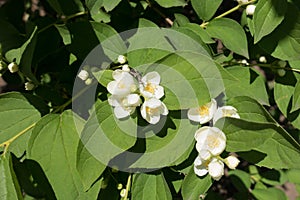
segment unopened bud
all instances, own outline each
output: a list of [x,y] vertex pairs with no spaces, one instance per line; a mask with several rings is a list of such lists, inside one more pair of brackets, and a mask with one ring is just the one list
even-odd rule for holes
[[15,63],[13,62],[9,64],[8,67],[9,71],[12,73],[14,73],[18,71],[19,69],[18,65]]
[[122,189],[120,193],[121,198],[122,197],[125,197],[126,193],[126,189]]
[[284,68],[286,65],[287,64],[286,61],[284,61],[280,60],[279,62],[278,60],[278,66],[282,68]]
[[88,79],[89,75],[89,73],[85,70],[81,70],[77,76],[82,80],[85,81]]
[[35,85],[31,82],[26,82],[25,85],[25,90],[30,91],[34,89]]
[[240,162],[240,160],[234,156],[228,156],[228,157],[224,159],[225,164],[231,169],[235,169],[238,165]]
[[120,182],[117,186],[117,189],[120,190],[124,187],[123,186]]
[[122,71],[129,72],[130,72],[130,69],[128,65],[126,64],[122,66]]
[[93,79],[91,78],[89,78],[85,80],[85,84],[88,85],[90,85],[92,83]]
[[246,14],[249,15],[253,15],[255,11],[256,6],[254,5],[248,5],[246,8]]
[[284,69],[278,69],[277,72],[280,77],[281,77],[285,76],[286,72]]
[[267,60],[265,56],[260,56],[259,58],[259,62],[263,63],[267,63]]
[[122,64],[126,63],[127,60],[125,56],[123,55],[119,55],[117,61],[121,64]]

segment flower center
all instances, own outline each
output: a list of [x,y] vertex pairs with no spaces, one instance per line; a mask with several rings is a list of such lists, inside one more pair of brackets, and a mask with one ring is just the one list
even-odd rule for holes
[[202,115],[208,115],[209,114],[209,110],[208,106],[204,105],[205,106],[200,106],[198,109],[199,114]]
[[215,137],[211,135],[207,137],[207,145],[208,147],[213,149],[214,148],[218,147],[220,145],[220,141]]
[[118,88],[120,89],[124,89],[126,86],[126,84],[122,81],[121,80],[118,84]]
[[146,91],[152,94],[156,93],[155,92],[155,85],[151,84],[152,83],[147,83],[147,84],[144,89]]
[[159,108],[151,108],[147,106],[146,107],[146,113],[149,113],[147,114],[152,115],[158,112]]

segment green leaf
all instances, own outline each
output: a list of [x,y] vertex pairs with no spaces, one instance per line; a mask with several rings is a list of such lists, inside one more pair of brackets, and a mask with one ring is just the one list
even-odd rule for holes
[[251,178],[250,174],[244,171],[237,169],[235,170],[230,170],[228,173],[229,176],[231,180],[237,189],[241,192],[246,192],[250,189],[251,185]]
[[[120,120],[114,117],[113,108],[106,102],[108,101],[102,102],[97,101],[95,109],[90,116],[82,132],[82,136],[81,141],[85,147],[94,158],[105,165],[108,165],[111,159],[117,155],[125,151],[134,145],[136,141],[137,127],[136,122],[137,118],[131,118]],[[125,164],[124,160],[121,164]]]
[[248,52],[248,48],[246,35],[243,29],[240,24],[233,20],[228,18],[222,18],[218,19],[215,19],[210,22],[207,26],[206,30],[207,32],[210,36],[221,40],[227,48],[235,53],[243,56],[247,58],[249,57]]
[[58,0],[48,0],[48,2],[52,7],[58,14],[71,15],[79,12],[83,12],[84,10],[84,8],[80,0],[66,0],[62,1]]
[[66,111],[61,114],[49,114],[42,118],[36,125],[32,133],[28,146],[28,158],[35,160],[41,165],[58,199],[95,199],[99,191],[100,187],[99,183],[94,185],[94,187],[87,192],[85,192],[83,185],[78,172],[76,169],[76,158],[77,146],[79,142],[79,133],[81,132],[84,122],[75,114],[70,111]]
[[[134,168],[161,168],[172,165],[177,165],[181,163],[187,159],[194,146],[194,136],[197,126],[191,125],[190,120],[186,118],[186,113],[175,112],[173,113],[169,113],[169,117],[164,123],[164,120],[161,120],[162,122],[153,126],[146,126],[140,130],[139,135],[146,136],[145,143],[145,149],[138,159],[129,167]],[[158,127],[163,127],[158,130],[157,131]]]
[[271,199],[278,200],[286,200],[288,199],[284,192],[282,190],[275,188],[269,188],[265,189],[256,189],[252,190],[252,193],[255,198],[262,200],[267,200]]
[[175,18],[174,23],[175,24],[178,26],[183,26],[188,23],[189,23],[189,19],[184,15],[176,13],[174,15]]
[[12,164],[11,156],[9,152],[7,152],[7,153],[0,156],[0,199],[5,200],[10,200],[14,199],[15,200],[19,200],[23,199],[22,196],[19,184],[15,175]]
[[101,70],[97,72],[93,72],[93,74],[100,84],[104,86],[105,87],[107,87],[107,84],[112,81],[114,80],[112,76],[112,72],[114,71],[111,70]]
[[263,37],[269,34],[283,21],[285,12],[286,12],[287,6],[287,1],[285,0],[275,0],[271,1],[267,0],[260,0],[257,4],[255,10],[253,18],[255,35],[254,33],[254,43],[256,43]]
[[236,80],[228,79],[224,79],[224,83],[226,88],[225,94],[228,98],[232,98],[236,96],[249,96],[260,102],[260,103],[265,105],[269,105],[268,95],[265,86],[265,81],[263,76],[259,73],[252,69],[245,67],[238,66],[234,66],[232,67],[226,68],[227,72],[229,72],[232,76],[236,78]]
[[291,169],[287,171],[286,172],[286,173],[288,177],[289,182],[297,184],[300,184],[300,178],[299,173],[300,175],[300,169]]
[[184,28],[186,28],[190,30],[199,35],[199,36],[202,40],[204,42],[207,44],[211,44],[216,42],[209,36],[209,35],[206,31],[197,24],[193,23],[187,23],[189,24],[185,24]]
[[13,141],[9,147],[12,152],[18,157],[22,156],[26,149],[28,140],[31,133],[31,129],[34,125],[40,118],[40,114],[29,102],[26,97],[19,93],[15,92],[10,92],[12,93],[7,93],[0,95],[0,124],[1,128],[0,133],[0,144],[16,136],[17,135],[22,133],[23,134]]
[[200,19],[207,21],[211,19],[221,4],[222,2],[222,0],[192,0],[191,3],[193,8],[196,12]]
[[14,61],[20,66],[20,70],[32,81],[36,84],[38,84],[38,82],[36,78],[31,71],[34,53],[37,41],[37,28],[36,26],[30,37],[21,47],[17,49],[13,49],[7,52],[5,56],[10,62]]
[[300,26],[300,13],[298,9],[294,6],[289,3],[287,9],[284,19],[280,25],[270,34],[262,39],[259,43],[260,47],[273,56],[282,60],[298,60],[300,55],[300,40],[299,36]]
[[103,5],[106,11],[108,12],[114,9],[121,1],[122,0],[103,0]]
[[185,0],[155,0],[159,5],[166,8],[180,6],[184,6],[188,3],[186,3]]
[[208,190],[211,186],[213,182],[210,176],[208,175],[207,175],[203,177],[198,177],[194,172],[193,166],[189,172],[187,176],[185,177],[182,185],[182,189],[181,194],[182,192],[183,199],[187,200],[191,200],[198,199],[201,195],[205,195]]
[[298,110],[300,107],[300,80],[298,80],[297,84],[295,86],[293,97],[293,102],[291,112]]
[[163,174],[154,175],[150,174],[144,174],[140,173],[142,174],[135,174],[133,178],[132,189],[132,200],[146,200],[150,199],[163,200],[171,200],[172,196],[167,183],[163,175]]
[[277,123],[263,106],[255,100],[254,99],[247,96],[238,96],[231,99],[230,98],[226,105],[231,105],[236,108],[239,115],[240,115],[241,119],[252,122],[263,123]]
[[63,40],[63,42],[65,45],[69,45],[71,42],[71,35],[68,29],[65,25],[55,25],[56,28],[61,36]]
[[102,22],[106,23],[110,22],[110,15],[100,8],[103,6],[103,0],[86,0],[86,5],[87,7],[90,11],[91,17],[97,22]]
[[291,98],[294,92],[294,87],[292,86],[282,84],[275,82],[274,89],[274,98],[277,105],[279,109],[284,115],[284,116],[288,116],[288,106]]
[[226,151],[231,152],[240,152],[239,155],[251,163],[255,163],[256,165],[265,167],[278,169],[285,168],[285,169],[292,168],[299,168],[300,164],[300,146],[283,128],[276,124],[270,123],[258,123],[246,121],[240,119],[230,118],[222,119],[218,120],[216,126],[223,130],[227,137],[227,142]]

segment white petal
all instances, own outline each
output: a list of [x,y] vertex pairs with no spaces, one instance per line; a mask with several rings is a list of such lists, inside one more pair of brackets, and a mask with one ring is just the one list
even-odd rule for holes
[[112,81],[108,83],[107,88],[108,92],[111,94],[115,94],[115,89],[117,86],[117,81]]
[[205,140],[207,136],[207,135],[210,131],[211,127],[206,126],[202,126],[204,127],[199,128],[195,133],[194,137],[197,142],[200,142]]
[[124,72],[122,70],[118,69],[116,70],[114,70],[112,74],[112,77],[115,79],[113,80],[118,80],[122,79],[123,74]]
[[164,115],[168,115],[169,112],[166,106],[162,101],[161,103],[161,109],[160,114]]
[[150,118],[147,116],[147,115],[145,102],[144,102],[141,107],[140,110],[142,117],[147,121],[149,120],[146,120]]
[[131,94],[127,96],[127,100],[129,105],[131,105],[135,106],[139,105],[140,100],[140,96],[137,94]]
[[161,86],[156,86],[155,92],[154,96],[155,94],[155,98],[159,99],[164,96],[164,88]]
[[119,55],[117,60],[119,60],[117,61],[121,64],[124,64],[126,61],[126,57],[123,55]]
[[208,171],[210,175],[213,179],[218,181],[224,174],[224,163],[221,161],[217,159],[212,159],[212,160],[208,165]]
[[151,114],[148,122],[151,124],[155,124],[158,123],[160,119],[160,115],[152,115],[151,117]]
[[188,114],[188,119],[192,120],[190,121],[200,122],[200,115],[198,111],[198,108],[190,108],[188,111],[187,116]]
[[207,174],[208,170],[207,171],[206,167],[202,162],[201,158],[199,157],[197,157],[194,162],[194,170],[195,174],[199,176],[203,176]]
[[217,108],[217,102],[213,99],[208,103],[204,105],[197,108],[193,108],[189,109],[188,114],[188,118],[193,121],[199,122],[200,124],[204,124],[208,122],[212,119],[215,112]]
[[84,81],[88,79],[89,75],[89,73],[85,70],[81,70],[77,76],[82,80]]
[[225,117],[240,118],[240,117],[237,112],[236,108],[235,108],[232,106],[222,106],[224,107],[219,107],[215,113],[215,114],[213,118],[213,123],[215,123],[221,118]]
[[152,99],[147,100],[144,102],[147,107],[152,108],[157,108],[161,106],[162,104],[163,103],[159,100],[154,98],[150,98]]
[[130,112],[126,110],[122,107],[115,107],[114,109],[114,113],[116,117],[117,118],[119,119],[127,117],[130,115]]
[[211,157],[211,153],[205,149],[201,149],[199,152],[199,158],[200,156],[202,160],[209,160]]
[[160,81],[160,76],[157,72],[153,71],[154,72],[150,72],[145,75],[142,79],[143,82],[147,83],[151,83],[157,85],[159,85]]
[[240,162],[240,160],[234,156],[231,155],[224,159],[225,164],[231,169],[235,169],[238,165]]
[[120,101],[120,97],[118,96],[112,95],[108,97],[108,103],[112,106],[116,107],[117,106],[121,106]]

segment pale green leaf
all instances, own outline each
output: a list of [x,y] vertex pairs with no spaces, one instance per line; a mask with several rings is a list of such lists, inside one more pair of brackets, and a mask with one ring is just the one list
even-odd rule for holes
[[28,146],[28,158],[36,160],[40,164],[46,175],[58,199],[95,199],[99,191],[100,187],[99,183],[94,185],[94,187],[87,192],[85,191],[79,174],[76,168],[76,158],[77,146],[79,142],[80,134],[84,123],[82,119],[70,111],[65,111],[61,114],[50,114],[45,116],[37,123],[32,133]]
[[0,156],[0,199],[3,200],[23,200],[19,184],[13,169],[11,157],[10,152],[8,152],[5,154]]
[[112,72],[114,71],[111,70],[101,70],[97,72],[94,72],[93,74],[100,84],[104,86],[105,87],[107,87],[107,84],[112,81],[114,80],[112,76]]
[[0,144],[8,140],[21,133],[23,134],[12,142],[10,147],[10,151],[14,153],[15,155],[19,156],[23,155],[23,154],[26,149],[28,140],[31,133],[31,129],[34,125],[40,118],[40,114],[29,102],[21,93],[13,92],[0,95],[0,128],[1,126],[0,135]]
[[182,189],[181,194],[182,192],[183,199],[188,200],[192,200],[199,199],[201,195],[205,195],[208,190],[211,186],[213,182],[211,176],[207,175],[203,177],[198,177],[194,172],[194,168],[192,167],[189,172],[187,176],[185,177],[182,185]]
[[298,80],[297,84],[295,86],[293,97],[293,102],[291,112],[298,110],[300,107],[300,80]]
[[211,19],[221,4],[222,2],[222,0],[191,0],[191,3],[193,8],[196,12],[200,19],[207,21]]
[[285,12],[286,12],[287,6],[287,1],[285,0],[260,0],[257,4],[255,10],[253,18],[255,32],[254,37],[254,43],[256,43],[263,37],[269,34],[283,21]]
[[103,0],[103,6],[107,12],[108,12],[114,9],[121,1],[122,0]]
[[67,45],[71,43],[71,35],[68,29],[65,25],[55,25],[56,28],[61,36],[63,40],[63,42],[66,46]]
[[274,86],[274,98],[277,105],[279,109],[284,115],[284,116],[288,116],[288,106],[291,98],[294,92],[294,88],[293,86],[281,84],[276,82]]
[[163,174],[154,175],[150,174],[144,174],[140,173],[142,174],[135,174],[133,178],[132,189],[132,200],[147,200],[151,199],[162,200],[172,200],[172,195],[168,187],[168,185],[163,175]]
[[180,6],[185,6],[187,4],[185,0],[155,0],[159,5],[166,8]]
[[186,28],[190,30],[199,35],[199,36],[202,40],[204,42],[207,44],[215,43],[215,41],[210,37],[206,31],[197,24],[193,23],[187,23],[189,24],[185,24],[184,28]]
[[175,13],[174,16],[175,18],[173,26],[176,24],[178,26],[183,26],[188,23],[189,23],[189,19],[184,15],[177,13]]
[[248,52],[247,38],[245,33],[243,29],[240,24],[233,20],[228,18],[222,18],[218,19],[215,19],[210,22],[207,26],[206,30],[209,35],[214,38],[220,39],[227,48],[235,53],[243,56],[247,58],[249,57]]

